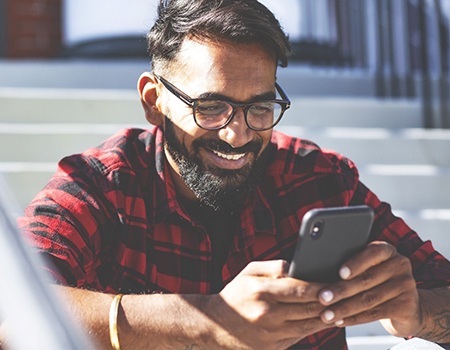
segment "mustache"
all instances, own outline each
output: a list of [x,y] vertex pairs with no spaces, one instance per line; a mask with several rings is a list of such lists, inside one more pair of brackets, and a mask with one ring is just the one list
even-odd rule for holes
[[197,152],[200,147],[207,148],[223,153],[253,153],[258,154],[261,149],[263,141],[258,139],[256,140],[251,140],[246,144],[240,147],[236,148],[233,147],[226,142],[222,140],[214,139],[195,139],[192,144],[193,147]]

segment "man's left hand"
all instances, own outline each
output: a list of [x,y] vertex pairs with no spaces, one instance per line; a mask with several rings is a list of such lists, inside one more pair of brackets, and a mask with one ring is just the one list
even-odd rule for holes
[[399,254],[394,246],[385,242],[376,241],[369,244],[366,249],[347,261],[340,270],[342,280],[323,289],[319,294],[319,299],[322,304],[328,306],[321,314],[322,321],[341,327],[359,324],[380,320],[388,332],[396,336],[405,337],[417,334],[422,327],[419,296],[412,273],[412,268],[409,259]]

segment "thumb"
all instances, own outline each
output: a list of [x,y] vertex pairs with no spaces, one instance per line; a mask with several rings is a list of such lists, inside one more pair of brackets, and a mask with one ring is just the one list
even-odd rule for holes
[[254,261],[249,263],[239,274],[239,276],[250,276],[248,275],[255,276],[264,277],[279,278],[287,276],[288,265],[287,261],[283,260],[271,260],[269,261]]

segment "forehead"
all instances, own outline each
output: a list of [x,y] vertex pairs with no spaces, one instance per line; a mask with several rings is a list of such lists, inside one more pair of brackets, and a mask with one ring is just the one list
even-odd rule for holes
[[175,60],[170,67],[170,80],[189,95],[194,97],[206,92],[218,93],[237,101],[243,101],[259,94],[274,90],[277,64],[275,56],[271,54],[259,44],[235,44],[227,42],[215,42],[208,40],[190,39],[185,40]]

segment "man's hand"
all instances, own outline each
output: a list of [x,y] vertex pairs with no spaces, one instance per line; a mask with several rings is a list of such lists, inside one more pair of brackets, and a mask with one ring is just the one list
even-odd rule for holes
[[228,334],[226,338],[234,338],[235,344],[226,344],[227,349],[230,345],[235,349],[284,349],[311,334],[330,327],[320,319],[320,314],[325,308],[318,300],[319,291],[324,288],[324,284],[310,283],[286,277],[286,261],[266,261],[264,262],[252,262],[231,282],[217,296],[214,307],[217,321]]
[[393,245],[383,242],[371,242],[364,251],[347,261],[340,271],[340,275],[343,280],[325,288],[319,293],[320,301],[324,306],[328,306],[321,314],[322,321],[333,324],[341,327],[380,320],[387,331],[396,336],[406,337],[419,334],[424,325],[423,325],[418,293],[409,259],[399,254]]

